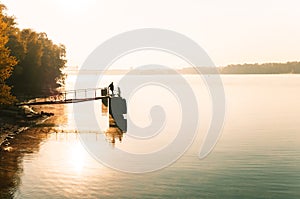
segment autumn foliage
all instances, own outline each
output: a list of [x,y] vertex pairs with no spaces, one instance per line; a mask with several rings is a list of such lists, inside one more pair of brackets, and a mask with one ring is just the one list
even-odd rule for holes
[[66,64],[65,55],[66,53],[65,46],[61,44],[59,45],[55,44],[48,38],[46,33],[38,33],[31,29],[20,29],[18,28],[14,18],[5,14],[5,6],[0,4],[0,105],[4,105],[14,103],[16,99],[12,94],[12,93],[18,98],[21,96],[26,96],[51,95],[60,85],[57,83],[65,78],[62,71]]

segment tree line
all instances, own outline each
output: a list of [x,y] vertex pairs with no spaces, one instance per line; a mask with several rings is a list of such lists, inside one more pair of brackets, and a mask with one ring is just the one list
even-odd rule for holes
[[[223,67],[197,67],[198,71],[204,74],[300,74],[300,62],[296,62],[278,63],[269,63],[257,64],[259,63],[251,64],[240,64],[230,65]],[[191,67],[187,67],[182,69],[178,70],[179,73],[184,74],[195,74],[197,73],[195,69]]]
[[66,63],[66,50],[64,45],[60,44],[59,45],[55,44],[48,38],[46,33],[38,33],[31,29],[22,29],[18,28],[14,17],[9,16],[5,13],[6,7],[2,4],[0,4],[0,105],[4,105],[13,103],[22,96],[52,95],[59,86],[58,82],[64,80],[64,75],[62,71]]
[[286,63],[274,63],[254,64],[245,64],[229,65],[225,67],[220,68],[219,71],[222,74],[300,74],[300,62],[288,62]]

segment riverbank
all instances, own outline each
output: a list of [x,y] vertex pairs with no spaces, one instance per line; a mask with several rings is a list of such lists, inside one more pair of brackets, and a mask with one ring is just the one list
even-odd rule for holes
[[34,108],[27,106],[22,107],[18,107],[12,106],[13,107],[8,107],[0,110],[0,145],[3,150],[9,150],[10,140],[12,139],[20,133],[27,129],[43,122],[49,118],[49,117],[55,115],[52,113],[45,112],[38,108]]

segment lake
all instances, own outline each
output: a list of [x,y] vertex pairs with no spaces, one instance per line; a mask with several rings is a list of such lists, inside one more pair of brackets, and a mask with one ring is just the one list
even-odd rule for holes
[[[157,85],[153,87],[145,86],[128,100],[128,115],[138,126],[147,126],[151,121],[149,114],[151,106],[161,103],[165,109],[166,119],[161,135],[155,135],[148,139],[136,139],[130,131],[130,124],[127,133],[122,134],[114,129],[107,130],[107,116],[101,113],[101,102],[90,102],[76,106],[82,109],[91,105],[95,107],[96,113],[78,115],[74,117],[74,104],[44,106],[44,110],[54,112],[56,115],[40,125],[18,135],[11,143],[12,151],[1,153],[0,172],[0,198],[145,198],[300,198],[300,75],[288,75],[222,75],[226,101],[226,115],[222,133],[213,151],[203,159],[199,159],[199,152],[212,117],[210,95],[203,81],[199,77],[191,75],[185,77],[194,93],[198,103],[199,123],[196,129],[196,136],[188,150],[171,165],[151,172],[137,174],[119,171],[101,163],[91,151],[84,140],[85,136],[106,154],[111,154],[118,149],[137,154],[152,153],[170,143],[175,138],[182,119],[178,100]],[[113,80],[117,84],[119,76],[107,76],[98,84],[105,85]],[[73,88],[76,79],[70,76],[67,80],[67,89]],[[99,127],[91,123],[93,115],[98,115],[97,122],[103,130],[99,131]],[[76,124],[76,117],[80,119],[80,125]],[[86,79],[97,78],[95,74]]]

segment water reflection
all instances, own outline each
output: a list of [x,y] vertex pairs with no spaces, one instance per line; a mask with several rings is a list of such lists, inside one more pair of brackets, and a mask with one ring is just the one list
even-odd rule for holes
[[[202,140],[200,136],[205,133],[205,125],[199,131],[199,137],[185,155],[170,167],[157,172],[141,175],[132,175],[112,170],[102,165],[90,156],[81,143],[81,138],[90,138],[95,146],[116,145],[115,147],[107,147],[111,151],[119,149],[130,151],[141,152],[159,148],[158,144],[164,144],[163,140],[170,140],[169,133],[162,138],[154,141],[151,145],[140,140],[133,142],[129,134],[125,137],[117,128],[113,127],[106,132],[92,131],[85,136],[75,131],[71,123],[72,106],[53,106],[49,112],[56,111],[62,113],[56,115],[37,128],[28,130],[11,140],[12,152],[0,151],[0,198],[164,198],[300,198],[300,128],[298,124],[300,113],[299,96],[300,76],[242,76],[225,76],[225,84],[228,102],[228,116],[222,137],[211,155],[200,161],[197,156]],[[177,123],[173,116],[168,131],[175,132]],[[210,107],[208,102],[203,104],[205,94],[199,96],[203,108]],[[209,119],[205,113],[201,124]],[[90,119],[85,115],[80,115],[84,121]],[[133,115],[144,120],[143,114]],[[145,101],[134,108],[144,107]],[[107,155],[107,151],[102,152]]]
[[[78,131],[72,126],[69,125],[70,121],[68,110],[65,105],[50,105],[36,108],[48,112],[54,112],[55,116],[51,117],[43,123],[38,125],[23,132],[13,138],[15,139],[10,140],[10,145],[5,149],[0,147],[0,198],[13,198],[20,193],[17,191],[24,186],[31,186],[22,184],[24,174],[27,175],[24,169],[26,162],[23,162],[35,158],[35,155],[41,153],[42,148],[51,140],[58,142],[54,146],[50,147],[52,152],[46,152],[45,161],[50,163],[49,161],[53,155],[61,158],[64,163],[63,167],[67,167],[68,171],[63,168],[59,168],[59,165],[51,165],[53,170],[60,169],[62,170],[61,176],[71,171],[72,175],[81,173],[83,168],[86,163],[87,156],[89,156],[80,142]],[[107,131],[100,133],[101,137],[105,135],[106,139],[105,140],[114,146],[117,139],[120,143],[122,141],[123,133],[119,128],[115,126],[111,117],[108,121],[110,121],[112,127],[107,129]],[[95,140],[99,139],[99,133],[92,132],[93,136]],[[70,143],[67,147],[60,143]],[[26,160],[24,160],[24,156],[26,156]],[[103,144],[100,141],[99,144]]]
[[20,162],[20,156],[16,155],[11,155],[6,152],[2,150],[0,150],[0,157],[1,155],[0,162],[0,179],[1,177],[0,186],[0,198],[12,198],[13,194],[20,183],[20,177],[19,177],[22,172],[22,168],[19,168]]
[[[48,138],[48,134],[55,125],[56,121],[62,118],[59,117],[51,117],[45,125],[45,126],[41,125],[29,129],[17,135],[14,139],[10,140],[9,150],[4,150],[4,148],[0,148],[0,198],[12,198],[15,192],[20,185],[21,181],[20,179],[22,175],[23,171],[23,157],[26,155],[34,154],[38,152],[40,148],[40,144],[46,139]],[[61,107],[57,107],[57,110],[63,111],[63,106]],[[49,107],[45,107],[43,110],[49,111]]]
[[123,134],[123,133],[119,128],[115,127],[112,127],[108,129],[105,133],[107,140],[114,146],[117,139],[120,143],[122,142]]

